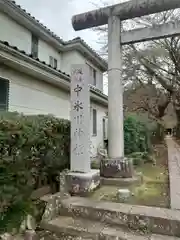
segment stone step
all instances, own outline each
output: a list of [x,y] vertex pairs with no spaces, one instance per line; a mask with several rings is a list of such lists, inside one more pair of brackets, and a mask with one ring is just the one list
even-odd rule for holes
[[65,237],[62,239],[72,239],[73,236],[75,240],[77,236],[79,239],[104,240],[180,240],[180,238],[173,237],[169,236],[165,236],[152,234],[141,234],[137,232],[132,231],[128,231],[122,228],[118,227],[111,227],[107,224],[101,222],[91,221],[87,219],[69,217],[65,216],[61,216],[47,223],[43,223],[43,228],[48,231],[52,233],[52,235],[55,234],[55,239],[61,239],[63,235]]
[[62,202],[61,215],[68,216],[79,217],[92,220],[103,222],[109,224],[112,226],[122,226],[137,230],[147,231],[152,233],[166,235],[180,237],[180,211],[178,211],[167,209],[150,207],[134,205],[115,203],[110,202],[96,201],[91,199],[79,197],[72,197],[63,201]]

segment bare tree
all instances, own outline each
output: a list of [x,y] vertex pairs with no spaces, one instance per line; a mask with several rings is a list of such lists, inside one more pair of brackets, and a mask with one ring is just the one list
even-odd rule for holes
[[[140,104],[137,105],[135,110],[142,109],[148,112],[150,117],[155,118],[160,124],[165,112],[165,111],[170,102],[172,101],[175,109],[180,129],[180,96],[179,92],[180,78],[179,74],[180,72],[180,37],[171,37],[171,38],[155,41],[151,41],[143,43],[123,46],[123,71],[122,69],[123,82],[125,89],[137,87],[141,86],[141,92],[143,88],[145,92],[141,94],[141,99]],[[180,13],[179,9],[177,10],[169,11],[123,22],[122,31],[125,31],[139,27],[155,27],[156,25],[179,20]],[[94,31],[98,32],[100,40],[99,42],[102,46],[101,50],[106,57],[107,52],[107,26],[94,28]],[[150,89],[153,89],[153,98]]]

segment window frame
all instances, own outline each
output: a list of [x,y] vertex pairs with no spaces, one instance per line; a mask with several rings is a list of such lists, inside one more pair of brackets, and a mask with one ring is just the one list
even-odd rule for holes
[[4,78],[0,77],[0,87],[2,90],[1,83],[4,82],[5,84],[5,91],[6,89],[5,98],[5,102],[3,103],[1,103],[1,98],[0,101],[0,111],[8,111],[9,109],[9,80]]
[[93,77],[93,86],[97,86],[97,73],[96,69],[92,68],[92,71],[93,75],[92,73]]
[[97,109],[93,108],[92,111],[92,134],[93,136],[97,136]]
[[55,57],[54,59],[54,66],[53,67],[57,69],[58,61]]
[[31,53],[34,58],[38,58],[38,52],[39,44],[39,40],[37,36],[32,33],[31,40]]
[[58,60],[52,56],[49,56],[49,63],[52,68],[56,68],[57,70]]
[[53,57],[51,56],[49,56],[49,63],[52,68],[53,66]]
[[90,77],[92,80],[91,84],[96,87],[97,87],[97,70],[92,66],[88,63],[86,61],[87,66],[89,67],[89,71]]

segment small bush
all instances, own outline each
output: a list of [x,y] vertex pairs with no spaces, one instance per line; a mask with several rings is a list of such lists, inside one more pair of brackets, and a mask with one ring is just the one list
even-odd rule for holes
[[137,166],[138,166],[144,163],[153,163],[155,162],[153,157],[150,153],[146,152],[133,152],[135,153],[131,153],[131,154],[127,156],[133,159],[133,164]]
[[138,166],[144,163],[144,153],[142,152],[135,152],[129,155],[129,157],[133,159],[133,164],[137,166]]
[[91,163],[91,169],[100,169],[100,162],[96,160],[93,160]]
[[53,116],[45,116],[41,115],[35,116],[25,116],[14,113],[1,113],[0,118],[0,197],[0,232],[7,231],[20,224],[27,213],[32,213],[33,209],[33,204],[30,197],[33,190],[39,187],[48,181],[51,182],[62,169],[69,167],[70,126],[70,122],[67,120],[54,118]]
[[150,142],[151,136],[150,132],[144,123],[140,122],[140,121],[133,117],[126,117],[124,121],[124,146],[125,154],[128,155],[134,152],[149,152],[151,149],[151,144]]

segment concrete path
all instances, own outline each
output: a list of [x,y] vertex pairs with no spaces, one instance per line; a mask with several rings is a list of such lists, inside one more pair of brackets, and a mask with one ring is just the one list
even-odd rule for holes
[[168,160],[169,172],[170,190],[170,196],[171,202],[170,200],[171,209],[176,209],[180,210],[180,147],[171,137],[167,136],[166,139],[166,141],[168,149]]

